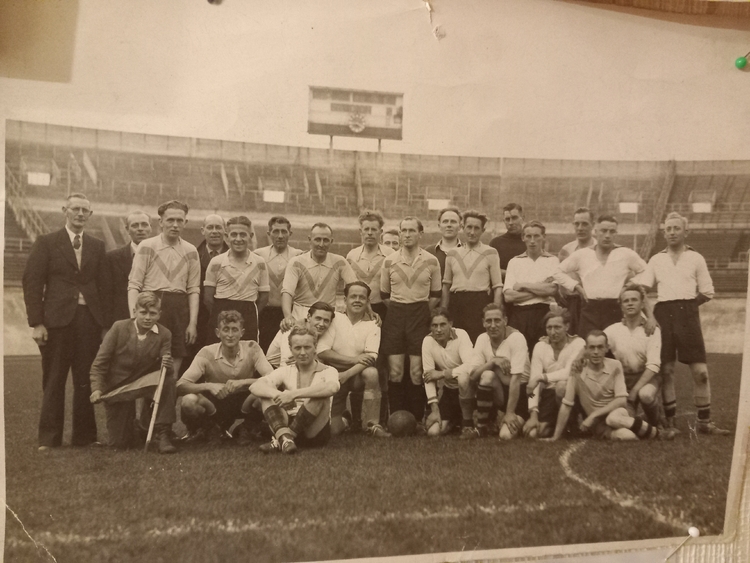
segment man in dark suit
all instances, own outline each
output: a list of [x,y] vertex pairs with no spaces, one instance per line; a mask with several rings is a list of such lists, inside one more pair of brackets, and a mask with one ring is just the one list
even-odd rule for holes
[[110,327],[115,321],[130,318],[131,314],[128,307],[128,279],[132,265],[133,257],[139,243],[150,236],[152,229],[149,216],[144,211],[133,211],[127,216],[126,221],[127,230],[131,240],[129,243],[106,254],[106,275],[102,292],[103,299],[107,310],[106,326]]
[[38,237],[31,250],[23,278],[24,297],[29,325],[34,328],[32,335],[42,354],[43,396],[38,438],[40,451],[61,446],[64,422],[65,388],[68,372],[72,368],[74,388],[72,426],[72,446],[85,446],[96,442],[97,433],[93,407],[89,401],[90,391],[89,370],[97,352],[105,319],[100,292],[105,268],[105,247],[103,241],[84,233],[84,227],[92,213],[89,199],[81,193],[72,193],[62,208],[66,218],[66,226],[58,231]]

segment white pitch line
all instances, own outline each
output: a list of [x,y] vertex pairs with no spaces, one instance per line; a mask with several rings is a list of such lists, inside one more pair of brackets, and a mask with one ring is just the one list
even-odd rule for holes
[[666,524],[682,532],[688,529],[688,524],[647,506],[637,497],[619,493],[603,485],[591,481],[575,473],[571,467],[570,462],[571,456],[585,446],[586,441],[578,441],[565,450],[560,457],[560,463],[567,477],[584,486],[590,490],[603,496],[609,501],[622,507],[637,510],[645,514],[657,522]]
[[[536,513],[557,508],[569,508],[586,506],[583,501],[577,501],[551,503],[475,506],[460,508],[447,507],[436,511],[427,510],[403,513],[391,512],[320,519],[283,521],[279,520],[273,522],[265,521],[220,520],[206,521],[191,519],[186,522],[165,527],[141,531],[118,529],[90,536],[67,533],[38,532],[36,536],[49,544],[78,545],[109,541],[131,540],[141,538],[181,537],[197,533],[207,532],[233,534],[284,530],[288,531],[319,527],[336,527],[344,525],[372,524],[399,521],[425,521],[443,519],[457,519],[472,516],[491,516],[518,513]],[[6,543],[11,546],[19,546],[28,545],[28,541],[24,539],[6,537]]]

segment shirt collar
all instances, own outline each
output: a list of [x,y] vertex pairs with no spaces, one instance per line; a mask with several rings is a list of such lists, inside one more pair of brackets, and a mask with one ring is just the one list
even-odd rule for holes
[[[378,251],[378,255],[385,257],[389,254],[386,250],[390,249],[384,245],[378,243],[377,247]],[[360,251],[358,255],[357,260],[360,260],[365,250],[365,247],[366,246],[362,245],[356,249]]]
[[172,247],[181,247],[182,242],[182,238],[180,237],[175,245],[170,245],[166,240],[166,238],[163,233],[158,235],[158,243],[156,246],[155,250],[161,250],[165,248]]
[[82,242],[83,235],[83,231],[78,235],[72,231],[68,228],[67,224],[66,223],[65,228],[71,242],[71,244],[73,244],[75,236],[80,236]]
[[137,244],[131,241],[130,246],[132,253],[134,254],[137,252],[138,246]]
[[322,262],[318,262],[312,258],[312,251],[308,251],[302,255],[311,267],[318,266],[323,266],[327,268],[332,269],[334,265],[333,262],[333,258],[331,252],[328,252],[324,261]]
[[[405,264],[409,263],[404,259],[403,252],[403,247],[397,251],[393,253],[398,255],[393,263],[401,262]],[[412,265],[424,259],[426,251],[420,247]]]
[[[695,251],[692,247],[686,244],[684,245],[685,251]],[[669,247],[667,247],[660,251],[660,253],[668,253]]]
[[[150,332],[156,333],[154,334],[159,334],[158,326],[155,322],[149,330],[149,332]],[[133,325],[137,334],[139,334],[137,324],[135,320],[133,320]]]
[[[439,249],[444,252],[442,247],[441,245],[442,241],[442,237],[441,240],[436,243],[435,248],[437,250]],[[457,245],[448,250],[451,250],[455,248],[461,248],[465,245],[463,245],[459,238]]]
[[[225,359],[223,352],[223,344],[219,343],[215,355],[215,360]],[[238,343],[239,349],[238,353],[236,357],[237,360],[242,360],[244,356],[244,348],[242,345],[242,341]]]
[[[539,257],[551,257],[554,256],[546,251],[542,251]],[[522,257],[529,257],[527,251],[524,251],[524,252],[516,256],[517,257],[521,258]]]

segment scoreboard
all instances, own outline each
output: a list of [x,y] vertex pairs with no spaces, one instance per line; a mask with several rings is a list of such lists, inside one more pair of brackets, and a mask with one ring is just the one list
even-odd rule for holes
[[403,93],[382,92],[310,86],[309,95],[308,133],[335,136],[342,136],[402,140]]

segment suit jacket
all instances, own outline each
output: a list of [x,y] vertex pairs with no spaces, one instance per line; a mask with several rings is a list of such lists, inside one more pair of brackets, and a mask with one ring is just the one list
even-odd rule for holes
[[102,294],[105,305],[106,316],[105,320],[107,328],[118,320],[127,319],[131,317],[128,305],[128,278],[131,270],[133,259],[131,243],[106,253],[106,268]]
[[171,345],[171,332],[165,327],[157,323],[158,334],[151,331],[147,333],[144,341],[139,344],[134,320],[124,319],[115,322],[105,336],[90,370],[90,376],[92,392],[97,390],[107,393],[121,386],[132,382],[147,374],[160,369],[162,356],[170,354]]
[[[207,334],[213,334],[213,329],[209,325],[210,312],[205,306],[203,301],[204,295],[204,283],[207,269],[211,259],[206,241],[204,239],[197,247],[201,267],[200,286],[200,296],[198,316],[198,324],[197,328],[198,334],[195,345],[198,351],[206,342]],[[219,251],[220,254],[228,251],[229,248],[225,241]]]
[[105,246],[103,241],[84,233],[82,237],[82,257],[80,270],[67,230],[64,228],[55,232],[39,236],[32,247],[23,276],[24,297],[29,325],[34,326],[41,324],[48,328],[61,328],[71,323],[75,315],[78,302],[79,293],[82,294],[91,313],[97,323],[103,328],[105,322],[102,299],[100,294],[103,281],[105,260]]

